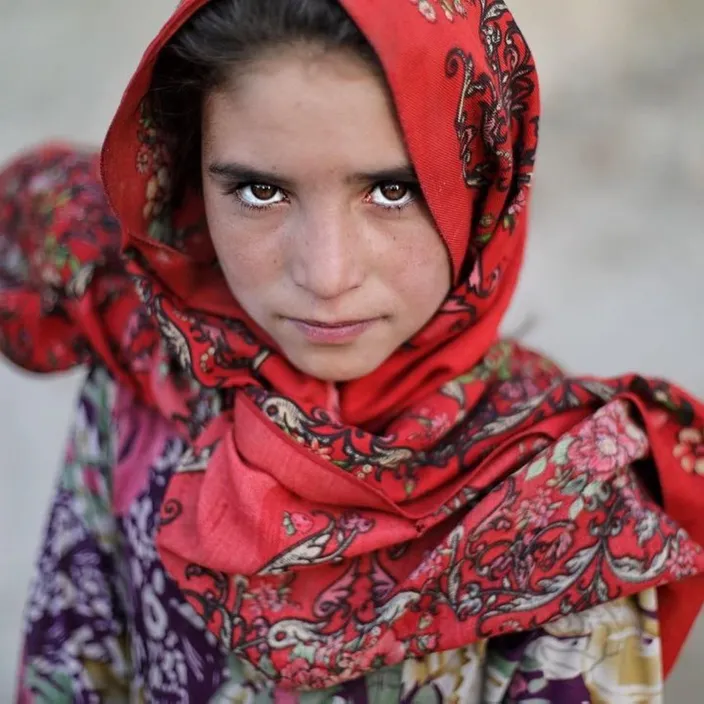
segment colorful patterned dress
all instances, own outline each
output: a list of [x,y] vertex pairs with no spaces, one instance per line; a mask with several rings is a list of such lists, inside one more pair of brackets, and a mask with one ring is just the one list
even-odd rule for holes
[[[615,601],[563,619],[533,632],[505,637],[383,669],[330,690],[294,694],[273,688],[266,678],[222,650],[163,569],[155,547],[155,521],[168,479],[183,451],[184,443],[164,418],[142,406],[100,366],[91,371],[82,389],[26,612],[25,642],[19,686],[20,703],[107,702],[261,702],[363,704],[459,702],[489,704],[567,702],[658,702],[662,693],[660,643],[654,590],[643,593],[637,598]],[[325,646],[300,652],[290,669],[300,672],[300,682],[310,682],[318,667],[325,668],[328,656]],[[253,594],[261,604],[275,607],[276,593]],[[536,521],[542,509],[536,506]]]

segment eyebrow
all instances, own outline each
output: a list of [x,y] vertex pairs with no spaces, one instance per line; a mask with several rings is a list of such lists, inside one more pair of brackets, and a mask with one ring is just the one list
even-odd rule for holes
[[[214,162],[208,166],[208,172],[215,178],[232,184],[239,183],[258,183],[275,185],[285,189],[290,189],[293,185],[293,181],[279,174],[254,168],[250,166],[233,162],[222,163]],[[355,184],[366,183],[391,182],[418,183],[418,176],[411,165],[402,165],[370,171],[354,173],[345,180]]]

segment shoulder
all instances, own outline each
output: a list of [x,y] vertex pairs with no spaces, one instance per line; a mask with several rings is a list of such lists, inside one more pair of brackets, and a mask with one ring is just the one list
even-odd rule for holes
[[0,171],[0,351],[19,366],[35,372],[49,372],[66,369],[82,364],[105,364],[125,382],[133,376],[131,350],[123,348],[125,335],[131,323],[153,347],[157,338],[155,330],[146,323],[146,314],[120,256],[120,227],[110,208],[101,180],[98,153],[59,145],[50,145],[32,150],[16,158]]

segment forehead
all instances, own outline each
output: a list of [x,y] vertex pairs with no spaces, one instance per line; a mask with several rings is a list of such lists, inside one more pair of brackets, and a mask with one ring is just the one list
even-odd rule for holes
[[[295,166],[327,165],[342,168],[347,164],[355,169],[379,167],[380,162],[408,162],[401,129],[388,90],[382,78],[363,60],[350,53],[313,47],[294,47],[274,54],[268,53],[248,64],[246,71],[239,71],[224,85],[210,94],[205,100],[203,129],[205,153],[211,152],[219,158],[255,159],[270,168],[280,165]],[[374,162],[362,166],[361,161]]]

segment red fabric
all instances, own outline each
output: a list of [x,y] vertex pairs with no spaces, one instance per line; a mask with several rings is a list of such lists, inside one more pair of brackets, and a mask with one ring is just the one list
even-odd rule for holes
[[[192,444],[166,491],[158,543],[164,564],[208,626],[225,645],[288,687],[295,684],[288,671],[291,660],[325,641],[332,654],[327,678],[308,683],[314,689],[411,657],[453,648],[487,637],[530,629],[562,615],[658,586],[666,671],[670,669],[703,599],[703,508],[704,407],[674,386],[634,376],[608,380],[565,378],[551,363],[513,344],[497,342],[498,326],[513,294],[522,261],[539,114],[538,84],[532,57],[509,11],[498,1],[382,5],[376,0],[343,0],[383,64],[414,166],[455,270],[455,288],[431,323],[369,377],[341,385],[332,400],[329,386],[294,369],[234,301],[217,266],[198,196],[192,193],[176,211],[169,206],[169,151],[143,101],[156,57],[169,38],[206,0],[185,0],[150,47],[125,94],[103,147],[103,183],[121,228],[111,221],[95,179],[95,160],[56,148],[20,161],[0,177],[5,246],[17,248],[25,266],[4,273],[0,343],[11,357],[34,370],[62,369],[96,355],[146,402],[179,423]],[[656,467],[664,507],[643,488]],[[74,203],[89,204],[95,222],[72,221]]]

